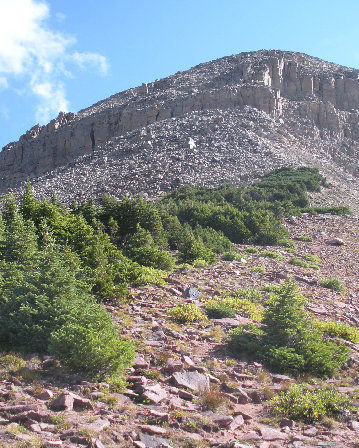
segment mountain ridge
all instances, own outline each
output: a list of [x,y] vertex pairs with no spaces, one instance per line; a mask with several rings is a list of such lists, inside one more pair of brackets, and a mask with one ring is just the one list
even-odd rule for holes
[[359,147],[359,71],[300,53],[272,50],[261,50],[230,56],[200,64],[186,71],[118,93],[74,114],[62,113],[45,126],[36,125],[16,142],[8,144],[0,154],[0,192],[18,191],[26,178],[30,176],[39,195],[49,196],[54,191],[58,192],[62,200],[69,203],[75,192],[79,201],[86,200],[89,194],[97,196],[107,193],[118,197],[123,194],[155,196],[176,186],[188,183],[218,185],[222,180],[237,184],[284,165],[297,166],[304,164],[318,166],[338,190],[336,197],[343,201],[343,187],[350,203],[355,203],[359,190],[357,158]]

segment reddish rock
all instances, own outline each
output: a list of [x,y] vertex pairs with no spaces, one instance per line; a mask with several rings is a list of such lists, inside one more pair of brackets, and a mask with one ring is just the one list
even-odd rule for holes
[[158,426],[152,425],[140,425],[139,428],[143,431],[150,434],[159,435],[163,435],[167,433],[168,430],[169,429]]
[[252,402],[252,400],[248,394],[240,387],[238,387],[236,395],[238,399],[238,403],[241,404],[246,404]]
[[149,363],[145,360],[144,356],[140,354],[136,354],[133,366],[135,370],[144,370],[148,369],[149,365]]
[[292,420],[287,418],[282,418],[281,423],[280,421],[280,426],[281,428],[285,427],[294,428],[295,426],[295,421]]
[[315,437],[318,433],[318,429],[314,427],[308,427],[310,428],[306,428],[303,432],[304,435],[308,437]]
[[166,390],[163,388],[158,384],[155,385],[146,387],[141,394],[141,398],[149,401],[154,404],[157,404],[166,399],[168,395]]
[[259,430],[262,437],[265,441],[283,440],[287,439],[287,435],[275,429],[267,427],[261,427]]
[[65,392],[51,402],[50,405],[51,409],[52,409],[56,411],[71,411],[73,408],[74,402],[74,398],[72,394],[68,393]]
[[12,406],[2,406],[1,408],[1,412],[4,412],[12,414],[17,414],[30,411],[36,411],[38,410],[38,406],[36,405],[16,405]]
[[193,394],[187,391],[183,390],[179,389],[181,390],[178,390],[178,394],[180,398],[187,400],[192,400],[196,397]]
[[90,400],[88,399],[83,398],[75,394],[70,393],[72,395],[74,400],[73,404],[73,408],[76,410],[82,410],[86,409],[89,410],[93,410],[94,408]]
[[171,374],[173,373],[182,371],[184,366],[182,362],[179,360],[169,359],[166,364],[161,370],[162,372]]
[[52,391],[47,389],[45,389],[38,395],[35,397],[37,398],[45,401],[53,398],[54,395]]

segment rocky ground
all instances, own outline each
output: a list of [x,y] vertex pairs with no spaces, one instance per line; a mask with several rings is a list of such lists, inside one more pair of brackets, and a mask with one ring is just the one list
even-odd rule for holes
[[[329,419],[310,425],[274,417],[266,405],[266,400],[278,391],[287,388],[295,379],[269,372],[259,364],[235,358],[227,346],[229,330],[239,324],[252,322],[247,315],[238,315],[232,319],[219,319],[198,323],[179,324],[172,321],[166,312],[176,304],[193,303],[202,308],[208,299],[228,293],[237,288],[255,288],[282,283],[287,276],[292,277],[309,300],[308,310],[318,318],[347,322],[356,328],[359,324],[358,284],[359,256],[358,244],[359,222],[357,218],[319,215],[312,217],[305,215],[286,224],[295,242],[298,259],[310,253],[321,257],[320,271],[291,265],[289,261],[294,255],[290,250],[279,247],[269,249],[283,255],[282,260],[263,257],[245,252],[246,246],[238,246],[241,258],[236,261],[220,261],[205,269],[177,270],[170,274],[165,285],[132,289],[127,303],[107,304],[125,337],[137,341],[137,353],[134,366],[128,373],[129,388],[123,394],[112,391],[107,383],[92,383],[79,376],[66,373],[54,360],[34,354],[26,357],[26,366],[9,373],[3,365],[0,386],[0,445],[4,447],[108,447],[217,447],[221,448],[338,447],[354,448],[359,444],[359,417],[355,414],[349,419],[338,421]],[[358,389],[359,346],[350,343],[353,352],[349,365],[330,382],[342,393],[355,393]],[[345,284],[346,292],[335,292],[320,286],[318,279],[338,276]],[[294,239],[302,235],[310,236],[313,242],[304,242]],[[341,238],[343,245],[332,245],[334,238]],[[252,268],[261,267],[264,273]]]

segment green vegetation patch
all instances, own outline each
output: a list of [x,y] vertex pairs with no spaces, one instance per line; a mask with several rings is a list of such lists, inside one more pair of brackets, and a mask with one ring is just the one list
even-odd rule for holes
[[179,323],[190,323],[198,321],[205,320],[206,316],[201,312],[200,308],[193,304],[187,304],[185,305],[181,305],[171,308],[167,313],[170,318]]
[[316,326],[322,333],[332,337],[336,337],[344,339],[354,343],[359,343],[359,333],[358,329],[351,326],[349,324],[332,321],[317,321]]
[[272,251],[268,250],[264,250],[259,253],[260,258],[261,257],[270,258],[280,260],[285,260],[285,258],[282,254]]
[[329,377],[349,358],[350,350],[342,344],[331,342],[322,337],[322,332],[317,329],[314,321],[310,319],[304,308],[306,300],[298,291],[297,286],[288,280],[284,285],[278,286],[270,293],[264,309],[262,324],[260,327],[250,326],[246,328],[241,325],[231,332],[231,346],[233,351],[239,355],[245,355],[264,362],[271,370],[285,372],[296,375],[304,373],[309,373],[321,377]]
[[344,284],[339,278],[335,277],[330,277],[332,278],[322,279],[319,281],[320,285],[325,288],[330,289],[334,291],[342,292],[345,290],[345,286]]
[[290,264],[301,267],[305,268],[309,268],[311,266],[307,262],[301,259],[292,257],[289,261],[289,265]]
[[307,384],[292,384],[289,390],[281,392],[268,402],[268,405],[274,414],[295,420],[301,420],[305,422],[312,422],[325,416],[339,418],[346,413],[344,412],[354,410],[351,399],[346,395],[339,392],[333,389],[311,389]]

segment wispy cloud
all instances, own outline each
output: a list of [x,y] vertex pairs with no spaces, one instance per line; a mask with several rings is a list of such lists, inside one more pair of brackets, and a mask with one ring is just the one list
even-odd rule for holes
[[[72,50],[76,43],[76,38],[50,29],[48,25],[50,14],[49,6],[42,0],[0,0],[0,90],[10,87],[13,80],[21,80],[24,84],[24,89],[31,92],[38,100],[36,118],[41,122],[46,122],[60,111],[67,111],[69,103],[67,97],[64,81],[73,75],[74,66],[85,70],[94,70],[103,75],[108,72],[108,62],[104,56],[94,52],[80,52]],[[65,21],[65,16],[58,12],[57,18]]]

